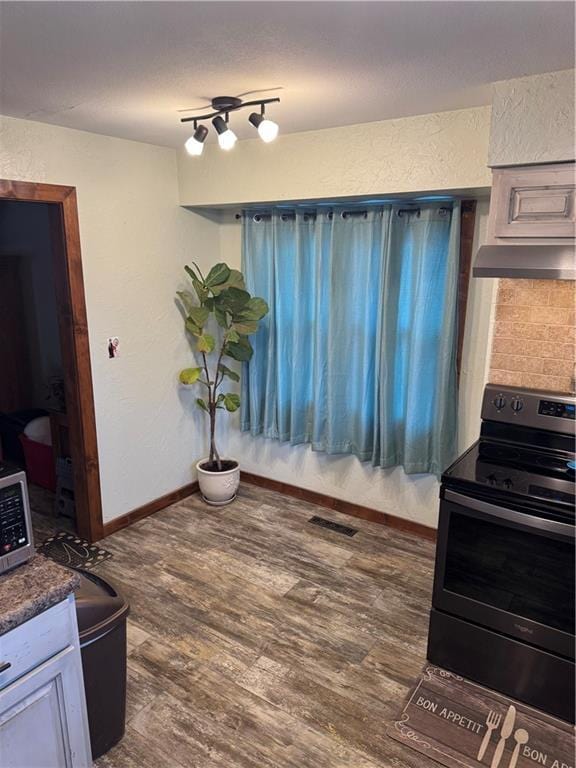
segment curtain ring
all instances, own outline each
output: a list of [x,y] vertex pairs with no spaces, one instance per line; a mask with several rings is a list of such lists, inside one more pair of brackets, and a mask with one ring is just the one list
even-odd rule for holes
[[346,220],[348,217],[348,215],[346,211],[343,211],[341,214],[341,218],[344,220]]
[[288,217],[289,218],[287,214],[281,214],[281,221],[285,222],[288,221]]
[[253,221],[256,223],[260,223],[262,220],[262,216],[259,214],[255,214],[253,217]]
[[333,219],[333,214],[334,216],[333,212],[328,212],[327,216],[330,221]]

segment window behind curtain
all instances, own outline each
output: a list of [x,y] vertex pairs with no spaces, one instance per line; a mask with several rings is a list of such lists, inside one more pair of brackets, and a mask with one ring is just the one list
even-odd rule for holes
[[271,309],[253,340],[254,356],[244,368],[242,430],[295,444],[309,443],[313,450],[352,454],[379,467],[402,465],[406,472],[441,472],[455,452],[457,391],[456,368],[457,325],[456,314],[459,244],[459,204],[422,204],[416,213],[394,206],[375,207],[362,214],[350,216],[340,209],[289,214],[274,209],[268,216],[245,216],[243,227],[243,267],[249,291],[266,299]]

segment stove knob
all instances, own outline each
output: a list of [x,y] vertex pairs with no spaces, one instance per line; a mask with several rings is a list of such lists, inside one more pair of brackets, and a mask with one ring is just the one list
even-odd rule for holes
[[489,474],[486,479],[490,485],[496,485],[498,481],[497,475],[493,474]]
[[513,485],[513,483],[511,479],[508,478],[503,481],[503,483],[504,487],[508,489],[512,487]]
[[493,403],[497,410],[500,410],[505,407],[506,403],[506,401],[504,397],[500,394],[501,395],[498,395],[494,398]]
[[518,398],[514,398],[511,402],[511,407],[513,411],[517,413],[519,412],[523,409],[523,405],[524,405],[522,400]]

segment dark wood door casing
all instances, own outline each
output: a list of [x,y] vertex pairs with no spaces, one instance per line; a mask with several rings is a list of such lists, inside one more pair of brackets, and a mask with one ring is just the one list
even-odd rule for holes
[[53,203],[50,212],[50,225],[53,253],[53,264],[60,333],[70,435],[70,445],[74,471],[75,494],[78,535],[92,542],[103,537],[103,526],[97,442],[90,355],[81,255],[76,192],[74,187],[0,179],[0,199],[33,202]]

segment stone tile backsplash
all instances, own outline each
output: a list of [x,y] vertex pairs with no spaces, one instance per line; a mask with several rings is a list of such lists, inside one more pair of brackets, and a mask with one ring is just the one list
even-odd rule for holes
[[575,392],[575,328],[576,282],[572,281],[502,279],[498,290],[489,380],[494,383],[566,392]]

